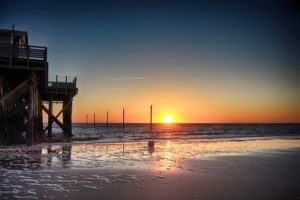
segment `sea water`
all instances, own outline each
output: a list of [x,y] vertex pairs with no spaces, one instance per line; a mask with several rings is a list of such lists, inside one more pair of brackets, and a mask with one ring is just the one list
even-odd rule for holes
[[[75,141],[92,140],[97,140],[97,142],[108,142],[129,141],[133,141],[155,139],[229,139],[235,139],[251,137],[287,136],[300,136],[300,124],[154,124],[151,132],[149,124],[125,124],[124,130],[122,124],[109,124],[107,127],[106,124],[88,124],[76,123],[72,125],[73,138]],[[60,128],[54,126],[53,131],[54,135],[63,134]]]

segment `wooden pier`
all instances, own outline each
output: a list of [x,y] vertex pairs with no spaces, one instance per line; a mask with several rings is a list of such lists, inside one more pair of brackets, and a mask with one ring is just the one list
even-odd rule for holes
[[[77,79],[66,76],[56,76],[50,81],[48,73],[47,47],[29,45],[27,32],[23,31],[17,31],[13,28],[12,30],[0,29],[0,144],[6,144],[25,143],[28,145],[32,145],[41,141],[46,132],[49,138],[52,136],[52,124],[55,123],[61,128],[65,137],[72,137],[72,102],[74,97],[78,92],[76,85]],[[53,102],[57,102],[62,104],[62,108],[58,114],[53,115]],[[43,111],[47,114],[48,120],[48,125],[44,128],[43,121]],[[64,121],[58,121],[61,114]]]

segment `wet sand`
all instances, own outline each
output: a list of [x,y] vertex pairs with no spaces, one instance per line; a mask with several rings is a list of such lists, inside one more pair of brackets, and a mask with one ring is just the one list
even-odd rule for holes
[[262,140],[228,141],[157,141],[154,149],[149,149],[146,142],[121,143],[101,144],[58,144],[51,146],[44,144],[25,151],[22,147],[1,149],[0,168],[0,199],[146,199],[300,199],[300,141],[293,139],[267,139]]

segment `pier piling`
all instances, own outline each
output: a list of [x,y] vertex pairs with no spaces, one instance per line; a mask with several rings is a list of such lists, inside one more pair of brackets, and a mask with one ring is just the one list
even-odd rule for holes
[[52,95],[50,95],[49,102],[49,107],[48,122],[48,138],[51,138],[52,136],[52,126],[53,120],[52,121],[53,106],[53,99]]

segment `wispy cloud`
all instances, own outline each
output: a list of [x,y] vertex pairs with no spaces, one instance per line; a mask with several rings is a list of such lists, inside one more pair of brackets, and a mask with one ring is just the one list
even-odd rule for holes
[[116,81],[131,80],[148,80],[153,78],[151,77],[122,77],[120,78],[113,78],[103,79],[106,81]]
[[121,91],[133,89],[135,87],[118,87],[114,88],[101,88],[100,91]]

